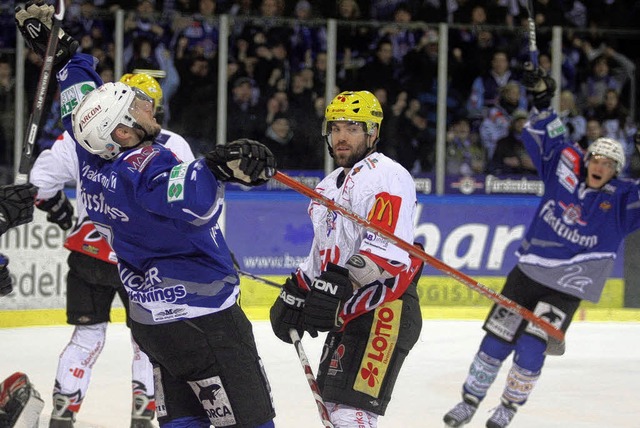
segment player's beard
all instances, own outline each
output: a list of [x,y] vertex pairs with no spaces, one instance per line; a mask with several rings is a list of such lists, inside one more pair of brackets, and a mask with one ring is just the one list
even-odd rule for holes
[[343,155],[342,152],[336,152],[334,149],[334,160],[337,166],[345,168],[351,168],[358,162],[365,158],[370,149],[366,146],[366,136],[364,144],[356,146],[350,151],[348,155]]

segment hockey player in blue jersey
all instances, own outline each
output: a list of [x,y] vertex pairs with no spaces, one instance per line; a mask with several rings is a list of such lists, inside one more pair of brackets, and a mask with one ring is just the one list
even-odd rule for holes
[[[556,87],[553,79],[527,65],[523,81],[533,100],[534,107],[523,132],[525,145],[545,186],[545,192],[517,253],[518,262],[507,277],[502,294],[566,332],[582,300],[598,302],[606,280],[611,273],[618,248],[626,235],[640,228],[639,183],[616,178],[625,166],[625,153],[622,145],[613,139],[601,138],[592,143],[585,153],[569,141],[561,119],[549,106]],[[494,305],[483,326],[486,333],[472,362],[462,389],[462,400],[443,417],[447,427],[461,427],[470,421],[508,356],[514,355],[500,403],[485,425],[490,428],[503,428],[509,425],[519,407],[526,402],[541,373],[546,355],[560,355],[564,353],[564,344],[548,338],[542,330],[501,306]]]
[[[63,125],[76,138],[83,201],[91,221],[117,254],[120,276],[129,297],[130,328],[137,342],[153,362],[157,417],[162,428],[199,427],[273,427],[274,411],[268,382],[256,347],[251,324],[237,302],[239,282],[228,247],[217,224],[222,208],[225,182],[230,181],[252,186],[264,184],[275,172],[275,160],[270,151],[260,143],[245,139],[217,147],[202,158],[188,163],[180,163],[171,151],[153,141],[161,128],[154,118],[151,100],[147,95],[120,82],[103,84],[94,68],[95,59],[87,54],[75,53],[68,37],[62,34],[56,54],[57,79],[60,85]],[[16,12],[18,27],[33,49],[42,55],[51,23],[52,7],[38,2]],[[26,30],[30,23],[43,33]]]

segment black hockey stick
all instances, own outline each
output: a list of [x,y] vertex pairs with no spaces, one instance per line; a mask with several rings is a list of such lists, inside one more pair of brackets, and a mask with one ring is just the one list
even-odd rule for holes
[[238,273],[239,274],[246,277],[276,288],[280,289],[282,285],[270,280],[253,274],[245,271],[241,270],[240,266],[233,252],[231,252],[231,257],[235,268]]
[[529,52],[530,60],[534,67],[535,70],[538,66],[538,53],[536,37],[536,29],[534,13],[533,6],[533,0],[527,0],[526,7],[528,15],[528,30],[529,48]]
[[23,148],[17,176],[16,175],[15,184],[25,184],[28,180],[28,175],[31,168],[32,160],[33,150],[39,130],[49,84],[52,75],[53,63],[58,43],[60,30],[65,11],[65,0],[58,0],[56,13],[52,17],[53,22],[37,86],[33,109],[26,131],[26,135],[23,144]]
[[304,371],[313,396],[316,402],[318,412],[324,427],[327,428],[333,428],[333,424],[331,423],[328,411],[324,402],[312,369],[301,342],[301,339],[298,333],[295,329],[292,329],[288,332],[293,343]]

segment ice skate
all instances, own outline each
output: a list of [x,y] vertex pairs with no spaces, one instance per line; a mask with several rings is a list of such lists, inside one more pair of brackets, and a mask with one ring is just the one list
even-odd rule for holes
[[460,402],[443,417],[443,421],[445,422],[445,427],[461,427],[469,423],[476,411],[478,406],[478,399],[466,393],[463,397],[463,401]]
[[517,410],[516,406],[510,403],[502,402],[496,409],[490,419],[487,421],[486,426],[488,428],[503,428],[507,427],[515,415]]
[[142,394],[135,394],[133,400],[133,408],[130,428],[154,428],[156,427],[151,423],[155,416],[155,406],[152,399]]
[[73,428],[75,420],[75,413],[70,409],[71,401],[69,397],[58,393],[53,394],[53,408],[49,428]]

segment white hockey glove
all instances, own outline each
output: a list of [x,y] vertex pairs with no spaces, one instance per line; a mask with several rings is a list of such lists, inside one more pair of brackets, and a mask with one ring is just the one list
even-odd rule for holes
[[[31,1],[27,2],[24,9],[17,6],[15,16],[15,21],[28,46],[41,57],[44,58],[46,51],[48,41],[52,26],[52,18],[55,12],[54,7],[41,0],[35,2]],[[73,55],[79,47],[79,43],[60,28],[58,35],[58,43],[54,58],[54,66],[62,67]]]
[[256,141],[248,139],[240,139],[225,145],[221,145],[206,154],[205,158],[207,165],[219,181],[230,181],[249,186],[255,186],[264,184],[275,174],[276,162],[275,158],[269,149],[264,145]]

